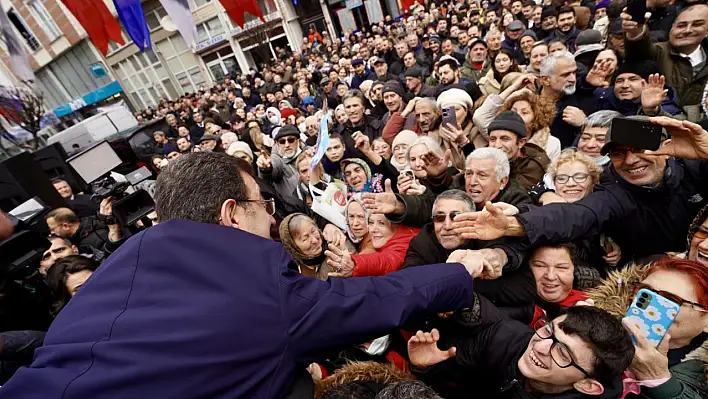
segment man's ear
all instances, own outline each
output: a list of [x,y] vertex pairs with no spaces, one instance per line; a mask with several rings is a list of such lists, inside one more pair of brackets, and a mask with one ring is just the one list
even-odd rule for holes
[[504,189],[507,185],[510,177],[506,176],[504,177],[503,177],[500,183],[501,183],[500,189]]
[[232,199],[228,199],[222,203],[219,216],[219,223],[224,226],[228,227],[232,227],[239,228],[239,218],[237,214],[237,205],[236,201]]
[[78,248],[74,245],[71,246],[72,252],[76,255],[80,254],[79,253]]
[[519,137],[519,148],[523,147],[527,142],[528,140],[529,139],[525,137],[521,137],[520,139]]
[[604,394],[604,388],[602,384],[596,380],[591,378],[587,378],[573,384],[574,388],[578,391],[584,394],[589,395],[598,396]]

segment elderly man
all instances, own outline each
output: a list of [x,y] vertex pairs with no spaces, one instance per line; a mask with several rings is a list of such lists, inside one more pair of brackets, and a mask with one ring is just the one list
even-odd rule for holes
[[471,44],[469,53],[460,71],[460,75],[465,78],[477,81],[487,74],[491,65],[490,59],[487,56],[488,49],[485,41],[477,39]]
[[633,21],[628,14],[621,14],[623,30],[626,34],[625,46],[626,50],[626,60],[655,60],[661,74],[665,76],[667,84],[676,90],[679,105],[690,121],[696,121],[700,119],[700,112],[703,89],[708,79],[708,64],[706,60],[708,52],[708,5],[698,3],[684,8],[676,18],[669,33],[669,42],[652,43],[646,26]]
[[297,168],[295,162],[298,156],[302,152],[301,147],[300,134],[297,128],[291,125],[286,125],[280,128],[274,139],[276,143],[275,151],[270,155],[265,152],[261,152],[258,156],[256,163],[258,167],[258,175],[265,180],[271,182],[278,191],[282,193],[292,193],[297,186],[298,178]]
[[524,189],[529,190],[542,179],[550,163],[545,150],[537,145],[528,142],[528,132],[524,121],[515,111],[504,111],[495,118],[488,127],[489,141],[489,147],[496,148],[503,151],[507,158],[511,167],[510,179],[517,181]]
[[[510,170],[509,163],[505,154],[500,150],[493,148],[482,148],[474,150],[467,158],[465,173],[454,177],[449,175],[446,159],[435,159],[434,153],[430,153],[425,157],[430,158],[426,165],[427,180],[430,186],[424,195],[403,195],[390,193],[368,194],[363,195],[365,205],[374,212],[386,214],[393,222],[417,227],[422,226],[429,221],[428,216],[431,212],[435,198],[434,191],[441,192],[447,189],[464,189],[470,195],[478,209],[482,209],[487,202],[503,202],[517,206],[531,203],[531,199],[525,190],[515,181],[509,178]],[[434,182],[439,182],[439,186],[433,186]]]
[[556,104],[556,116],[551,124],[551,134],[559,139],[563,148],[572,146],[587,115],[596,111],[597,103],[593,94],[593,88],[576,90],[576,77],[577,67],[576,62],[572,54],[566,51],[559,51],[544,58],[540,66],[540,79],[542,88],[541,95],[548,101]]
[[[416,98],[410,100],[403,111],[393,113],[383,130],[383,137],[385,141],[391,145],[396,135],[405,129],[413,130],[417,133],[424,135],[428,135],[435,128],[438,121],[440,112],[437,106],[436,101],[431,98]],[[409,121],[412,114],[415,118],[413,125]]]
[[[321,280],[303,276],[291,267],[294,262],[283,246],[269,240],[274,202],[263,199],[255,180],[247,173],[243,160],[220,153],[194,153],[177,159],[161,172],[157,182],[156,207],[162,223],[134,236],[126,248],[107,261],[80,290],[53,325],[42,348],[37,351],[32,366],[21,370],[3,387],[0,396],[33,399],[48,398],[60,392],[65,399],[90,398],[184,397],[187,391],[191,397],[286,397],[297,379],[310,391],[298,395],[313,397],[312,378],[305,370],[308,365],[323,358],[327,350],[355,345],[399,327],[410,317],[473,306],[472,279],[492,270],[477,258],[460,251],[449,260],[465,262],[421,267],[395,272],[383,277]],[[126,361],[126,354],[132,367],[117,367]]]
[[[405,90],[399,82],[395,80],[390,80],[384,84],[382,91],[383,102],[388,112],[385,113],[381,119],[384,126],[388,123],[392,114],[398,112],[402,112],[405,107]],[[410,116],[408,122],[410,122],[412,118]]]
[[463,190],[451,189],[440,194],[435,200],[432,210],[432,218],[410,242],[403,268],[437,263],[441,260],[445,261],[454,250],[466,249],[478,254],[493,265],[498,274],[487,280],[478,281],[475,290],[500,307],[522,308],[531,304],[536,296],[533,277],[527,264],[523,264],[523,254],[520,250],[520,241],[510,240],[485,241],[464,239],[451,227],[455,216],[463,213],[472,212],[476,209],[474,199]]
[[567,204],[550,204],[514,217],[504,215],[494,206],[471,217],[456,221],[464,237],[482,239],[494,239],[503,235],[525,237],[538,245],[551,245],[603,233],[614,238],[622,249],[623,259],[640,259],[654,254],[668,252],[683,252],[687,247],[682,232],[687,230],[694,216],[706,202],[707,185],[704,177],[708,169],[708,133],[698,125],[665,117],[655,117],[648,119],[654,124],[664,127],[671,136],[658,151],[648,153],[614,137],[610,129],[601,153],[610,157],[611,165],[605,171],[600,185],[602,189],[594,191],[580,201]]

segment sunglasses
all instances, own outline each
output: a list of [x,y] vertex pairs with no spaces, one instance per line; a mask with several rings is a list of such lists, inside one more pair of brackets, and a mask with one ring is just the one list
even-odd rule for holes
[[437,213],[432,216],[433,221],[436,223],[444,223],[447,218],[449,217],[449,218],[452,222],[456,216],[462,213],[462,212],[457,211],[453,211],[447,214],[443,213]]
[[278,142],[280,145],[291,144],[295,143],[297,140],[297,139],[293,137],[290,137],[286,138],[282,138],[278,140]]
[[681,307],[687,305],[696,311],[703,313],[708,313],[708,311],[701,305],[697,303],[686,300],[679,296],[670,292],[655,289],[647,284],[640,283],[636,283],[633,285],[634,291],[634,296],[640,289],[646,289],[654,292],[676,303]]

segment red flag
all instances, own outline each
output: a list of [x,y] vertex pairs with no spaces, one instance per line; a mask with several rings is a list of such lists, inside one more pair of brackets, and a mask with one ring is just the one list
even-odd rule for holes
[[75,17],[85,30],[92,41],[104,56],[108,53],[108,43],[109,39],[122,45],[126,43],[122,39],[120,26],[103,1],[87,0],[61,0],[64,4]]
[[245,21],[245,17],[244,12],[247,12],[253,16],[259,17],[265,24],[266,22],[262,12],[256,0],[219,0],[231,19],[239,26],[243,28]]

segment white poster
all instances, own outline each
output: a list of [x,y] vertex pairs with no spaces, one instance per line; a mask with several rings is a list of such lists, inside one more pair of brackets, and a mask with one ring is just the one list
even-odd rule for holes
[[384,20],[383,12],[379,0],[365,0],[364,3],[366,10],[369,22],[372,24],[374,24]]
[[337,16],[339,20],[342,31],[345,32],[351,30],[353,31],[358,29],[354,18],[352,13],[350,9],[344,8],[336,10]]

